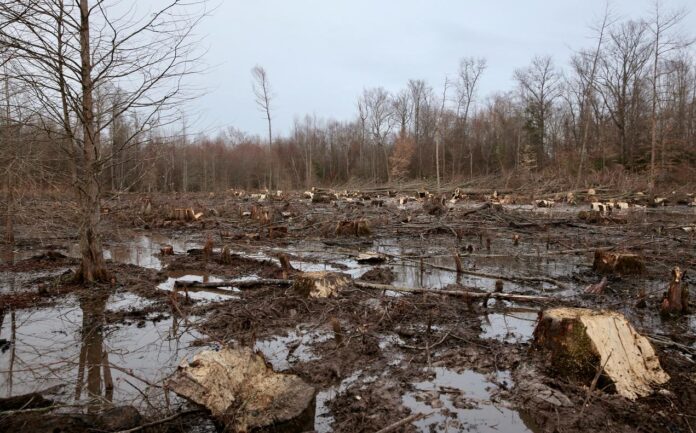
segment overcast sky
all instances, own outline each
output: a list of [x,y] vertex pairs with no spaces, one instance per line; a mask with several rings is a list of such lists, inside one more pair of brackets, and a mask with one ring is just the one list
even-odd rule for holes
[[[249,0],[219,0],[219,5],[201,28],[208,50],[205,59],[209,71],[196,78],[207,93],[189,107],[190,119],[196,118],[194,129],[214,134],[230,125],[252,133],[265,134],[265,122],[255,105],[252,91],[250,70],[257,64],[266,67],[275,96],[273,107],[274,129],[281,134],[288,133],[295,117],[313,113],[320,118],[350,119],[354,114],[356,97],[367,87],[382,86],[390,91],[401,90],[409,79],[425,79],[432,87],[440,88],[446,75],[455,75],[460,58],[465,56],[486,57],[488,69],[482,79],[480,96],[513,88],[512,75],[514,69],[525,66],[535,54],[550,54],[559,65],[565,65],[573,49],[592,45],[590,25],[601,19],[606,0]],[[635,18],[650,15],[653,0],[613,0],[609,5],[617,16]],[[664,9],[679,7],[696,8],[695,0],[663,0]],[[686,18],[685,28],[696,29],[696,10]]]

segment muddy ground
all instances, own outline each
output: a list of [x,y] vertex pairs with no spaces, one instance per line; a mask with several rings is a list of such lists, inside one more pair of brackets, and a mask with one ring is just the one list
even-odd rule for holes
[[[68,426],[61,431],[118,431],[153,423],[136,431],[213,432],[219,427],[208,415],[162,386],[181,361],[202,350],[244,345],[256,347],[275,370],[297,374],[318,389],[315,401],[302,419],[277,431],[377,431],[411,415],[424,414],[396,431],[557,432],[603,431],[622,432],[692,432],[696,424],[696,319],[689,315],[664,319],[658,312],[673,266],[680,266],[689,277],[696,266],[696,208],[687,206],[694,198],[666,196],[664,201],[638,194],[551,194],[541,197],[499,196],[491,192],[447,193],[443,202],[416,191],[359,193],[315,194],[313,200],[302,194],[256,195],[240,192],[175,195],[119,195],[104,201],[104,241],[112,283],[86,288],[73,285],[70,279],[77,265],[74,221],[64,197],[24,197],[14,247],[4,250],[0,272],[0,398],[37,392],[50,403],[0,406],[0,431],[55,431],[57,425]],[[532,336],[538,312],[553,306],[574,306],[621,311],[638,331],[651,339],[670,381],[651,396],[631,402],[601,385],[591,391],[586,381],[569,378],[548,366],[546,355],[534,347]],[[450,289],[491,292],[502,282],[503,292],[542,296],[546,300],[522,303],[443,296],[435,293],[409,294],[351,286],[332,299],[309,299],[284,286],[182,290],[175,281],[290,279],[305,271],[343,272],[355,279],[409,288]],[[592,269],[596,250],[632,251],[643,257],[645,271],[606,275],[609,284],[602,294],[585,294],[585,288],[606,276]],[[626,201],[628,208],[592,213],[589,202]],[[195,221],[175,220],[177,208],[191,208],[202,215]],[[361,263],[359,253],[378,253],[378,263]],[[128,415],[106,416],[114,409],[137,408]],[[288,257],[293,270],[280,268],[280,256]],[[220,253],[226,246],[232,254],[226,264]],[[161,255],[164,246],[172,246],[173,255]],[[457,273],[455,255],[461,260],[461,273]]]

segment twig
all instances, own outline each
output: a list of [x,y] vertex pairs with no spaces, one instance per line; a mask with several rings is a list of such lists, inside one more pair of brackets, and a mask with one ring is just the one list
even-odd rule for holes
[[193,409],[191,410],[177,413],[165,418],[159,420],[144,424],[140,426],[133,428],[116,432],[117,433],[131,433],[143,430],[148,428],[166,423],[183,416],[185,416],[196,413],[200,413],[205,412],[201,409]]
[[382,429],[377,431],[376,433],[386,433],[394,431],[400,427],[412,422],[431,416],[433,412],[426,414],[420,413],[411,415],[386,427]]

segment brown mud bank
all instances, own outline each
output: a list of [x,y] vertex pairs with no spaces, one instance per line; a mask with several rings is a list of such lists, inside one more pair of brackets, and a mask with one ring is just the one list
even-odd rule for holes
[[[105,255],[113,276],[111,283],[88,288],[71,285],[70,278],[78,264],[73,239],[65,231],[39,232],[19,223],[16,245],[4,253],[0,276],[0,431],[40,431],[50,424],[65,431],[127,431],[209,432],[240,429],[251,417],[241,397],[218,416],[180,396],[166,385],[179,366],[205,351],[252,348],[274,372],[295,376],[316,392],[304,412],[292,422],[263,428],[274,431],[473,431],[540,432],[623,431],[690,432],[696,424],[696,321],[687,307],[676,314],[660,314],[666,291],[674,290],[673,267],[680,266],[680,289],[686,289],[696,263],[696,214],[689,201],[591,191],[531,198],[465,190],[434,196],[424,191],[400,192],[383,190],[366,192],[309,191],[303,194],[225,192],[211,195],[121,196],[104,202]],[[597,380],[569,376],[550,363],[548,353],[536,346],[533,335],[539,313],[553,307],[577,307],[618,312],[650,342],[669,380],[633,402],[617,393],[601,366],[583,365]],[[298,290],[297,280],[332,274],[331,290]],[[630,257],[634,266],[618,270],[595,265],[598,253],[602,257]],[[113,413],[129,414],[130,425],[109,424]],[[40,404],[18,400],[33,392],[41,396]],[[175,209],[191,209],[195,218]],[[688,291],[678,299],[689,303]]]

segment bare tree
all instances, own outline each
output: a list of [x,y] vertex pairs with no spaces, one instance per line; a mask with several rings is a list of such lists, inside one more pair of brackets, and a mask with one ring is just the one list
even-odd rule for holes
[[572,60],[572,62],[580,82],[580,127],[582,131],[582,136],[580,146],[580,158],[575,186],[577,188],[581,179],[589,135],[590,127],[590,118],[592,111],[590,105],[594,98],[594,94],[596,87],[596,76],[602,48],[605,39],[605,35],[608,27],[611,23],[611,16],[608,4],[607,3],[601,23],[596,27],[597,37],[597,43],[594,52],[582,52]]
[[682,22],[687,15],[686,9],[680,9],[670,12],[663,16],[660,0],[655,0],[653,14],[650,21],[649,28],[653,36],[652,51],[651,97],[651,119],[650,123],[651,133],[650,175],[649,180],[649,186],[651,190],[655,187],[656,171],[657,135],[658,125],[658,106],[660,96],[658,90],[660,79],[664,73],[660,68],[660,62],[663,56],[674,50],[685,47],[691,43],[684,38],[674,32]]
[[[467,139],[468,120],[470,109],[475,97],[480,78],[487,67],[487,61],[483,58],[475,59],[471,57],[461,59],[458,74],[458,80],[456,84],[457,96],[457,118],[461,119],[462,129],[461,146],[460,155],[463,155],[463,147],[466,145],[469,151],[469,169],[470,177],[473,178],[473,145]],[[460,160],[457,165],[461,164]]]
[[[273,154],[273,143],[272,126],[271,105],[273,96],[266,70],[262,66],[256,65],[251,71],[253,81],[252,83],[252,87],[258,109],[262,112],[267,122],[268,132],[268,141],[271,154]],[[273,177],[272,169],[270,175],[271,178],[269,187],[272,187]],[[276,183],[279,181],[276,178]]]
[[550,56],[535,56],[528,68],[516,70],[514,76],[520,87],[521,93],[529,118],[529,128],[536,146],[536,152],[537,164],[544,166],[546,151],[546,123],[551,112],[554,101],[560,94],[560,76],[557,71]]
[[619,144],[621,156],[621,161],[625,164],[632,161],[633,144],[629,140],[629,134],[636,134],[632,126],[637,120],[637,111],[636,106],[640,101],[641,82],[644,77],[644,70],[651,53],[651,43],[646,39],[647,25],[641,21],[628,21],[611,28],[608,35],[607,43],[600,58],[597,79],[598,86],[602,99],[619,134]]
[[[62,149],[71,161],[79,207],[81,265],[77,275],[79,280],[90,282],[107,279],[99,231],[101,206],[100,175],[111,162],[111,152],[103,152],[101,136],[112,127],[114,121],[101,119],[94,95],[109,96],[110,89],[121,88],[123,97],[111,111],[120,114],[139,111],[143,119],[139,129],[146,129],[167,123],[166,110],[182,102],[182,78],[193,71],[195,44],[191,35],[203,14],[190,15],[193,3],[171,0],[161,8],[138,18],[135,5],[126,15],[118,7],[121,2],[78,0],[4,0],[0,5],[0,50],[11,53],[10,70],[13,78],[30,88],[34,97],[34,106],[24,107],[40,119],[40,123],[48,134],[63,144]],[[126,146],[134,144],[135,133],[122,144]]]
[[391,174],[389,169],[389,165],[387,143],[387,138],[391,131],[393,126],[393,107],[389,93],[381,87],[365,91],[363,96],[368,115],[368,120],[370,131],[376,147],[381,150],[385,161],[387,182],[391,181]]

